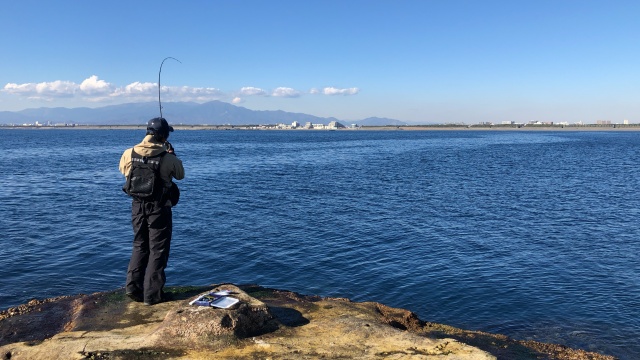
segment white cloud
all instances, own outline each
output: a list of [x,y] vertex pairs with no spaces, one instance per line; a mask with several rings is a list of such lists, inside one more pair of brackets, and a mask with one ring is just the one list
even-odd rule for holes
[[31,83],[23,84],[7,83],[2,91],[12,94],[26,97],[32,99],[48,99],[64,97],[72,97],[80,87],[76,84],[68,81],[62,81],[58,80],[53,82]]
[[36,86],[36,92],[41,95],[45,97],[68,97],[73,96],[76,91],[79,87],[78,85],[72,82],[66,81],[59,81],[38,83]]
[[35,90],[35,85],[37,84],[24,84],[8,83],[4,86],[3,91],[12,94],[24,94],[33,93]]
[[97,101],[104,100],[106,96],[112,96],[116,89],[110,84],[103,80],[101,80],[95,75],[86,79],[80,84],[70,81],[57,80],[52,82],[30,83],[20,84],[10,83],[6,84],[2,91],[7,93],[25,97],[31,99],[40,99],[51,100],[55,98],[68,98],[78,96],[90,101]]
[[[72,81],[57,80],[52,82],[30,83],[19,84],[15,83],[7,83],[0,91],[9,94],[23,98],[49,101],[60,98],[69,98],[92,102],[125,102],[152,101],[158,98],[158,83],[136,81],[124,86],[118,86],[101,79],[96,75],[92,75],[78,84]],[[226,99],[235,104],[243,102],[247,96],[253,96],[295,98],[302,96],[303,92],[287,87],[278,87],[270,92],[258,87],[242,87],[238,93],[225,93],[218,89],[209,87],[169,86],[162,86],[161,93],[162,101],[189,101],[202,102],[214,100]],[[359,88],[348,88],[342,89],[331,87],[326,87],[322,89],[313,88],[308,92],[312,94],[337,95],[353,95],[359,92]]]
[[157,91],[157,84],[147,82],[143,83],[139,82],[135,82],[115,90],[114,95],[132,95],[136,96],[137,95],[154,95]]
[[[95,74],[78,84],[70,81],[60,81],[22,84],[8,83],[0,91],[29,99],[39,99],[50,100],[63,97],[78,97],[86,101],[99,102],[117,99],[125,99],[129,101],[147,101],[156,99],[158,95],[158,88],[156,83],[144,82],[134,82],[122,87],[117,87],[99,78]],[[174,101],[208,101],[222,99],[226,95],[217,88],[200,88],[184,86],[180,87],[162,86],[161,93],[163,100]]]
[[90,95],[102,94],[103,95],[113,92],[113,86],[109,83],[103,80],[99,80],[97,75],[93,75],[86,79],[80,84],[79,88],[83,94]]
[[[179,87],[169,86],[162,86],[160,94],[163,101],[189,101],[202,102],[206,101],[217,100],[223,97],[225,94],[218,89],[212,88],[199,88],[184,86]],[[124,87],[118,88],[110,95],[113,97],[124,97],[131,101],[142,100],[148,100],[157,99],[158,95],[158,88],[156,83],[146,83],[134,82]]]
[[325,87],[322,92],[325,95],[354,95],[358,93],[360,89],[353,87],[355,88],[350,88],[340,89],[332,87]]
[[281,97],[288,97],[292,98],[301,96],[300,95],[300,93],[294,89],[285,87],[278,87],[272,92],[272,96]]
[[242,87],[240,91],[241,94],[247,96],[261,96],[268,95],[266,91],[262,89],[254,87]]
[[[179,87],[162,86],[161,92],[163,99],[171,101],[210,101],[219,99],[224,96],[224,93],[215,88],[197,88],[185,86]],[[157,92],[157,85],[156,87],[156,94]]]
[[110,99],[119,98],[125,98],[133,102],[138,101],[149,101],[157,99],[158,93],[157,84],[153,83],[145,82],[144,83],[138,82],[134,82],[123,87],[119,87],[114,89],[109,95]]

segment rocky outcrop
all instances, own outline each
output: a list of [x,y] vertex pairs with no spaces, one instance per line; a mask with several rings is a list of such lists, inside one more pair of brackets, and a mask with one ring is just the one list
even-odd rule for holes
[[243,290],[231,285],[227,285],[212,290],[231,290],[231,296],[241,301],[229,309],[217,309],[209,307],[189,305],[189,301],[179,301],[170,309],[159,327],[153,334],[157,339],[153,347],[163,347],[205,350],[223,346],[227,343],[232,343],[237,339],[243,339],[253,336],[257,336],[277,330],[279,325],[275,317],[271,313],[267,305],[260,301],[247,295]]
[[[209,287],[179,287],[167,289],[171,300],[152,306],[148,306],[128,300],[122,290],[33,301],[29,303],[0,313],[0,359],[377,359],[614,359],[609,357],[557,345],[518,341],[503,336],[463,330],[423,321],[410,311],[392,308],[373,302],[355,303],[346,299],[324,298],[253,286],[240,286],[222,284]],[[229,309],[193,306],[188,303],[201,293],[228,289],[240,302]]]

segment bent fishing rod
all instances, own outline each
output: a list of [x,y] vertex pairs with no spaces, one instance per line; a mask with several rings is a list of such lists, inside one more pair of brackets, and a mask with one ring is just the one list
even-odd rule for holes
[[172,59],[180,63],[182,62],[177,59],[172,57],[166,57],[161,63],[159,72],[158,77],[158,97],[160,114],[160,118],[163,118],[162,112],[161,95],[161,75],[162,67],[164,63],[167,59]]

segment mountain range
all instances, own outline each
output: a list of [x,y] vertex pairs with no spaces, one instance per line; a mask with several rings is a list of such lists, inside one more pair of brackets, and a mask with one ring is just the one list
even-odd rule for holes
[[[211,101],[202,104],[193,102],[169,102],[163,104],[163,116],[172,124],[201,125],[257,125],[282,123],[290,124],[296,121],[304,125],[306,122],[327,124],[332,121],[337,121],[347,126],[354,124],[365,126],[406,125],[407,123],[399,120],[384,118],[372,117],[360,120],[342,120],[331,117],[326,118],[300,113],[294,113],[282,111],[257,111],[219,101]],[[77,108],[35,108],[12,112],[8,111],[0,111],[0,124],[45,124],[49,123],[54,124],[121,125],[145,124],[149,119],[159,115],[158,102],[145,102],[143,103],[132,103],[94,108],[81,107]]]

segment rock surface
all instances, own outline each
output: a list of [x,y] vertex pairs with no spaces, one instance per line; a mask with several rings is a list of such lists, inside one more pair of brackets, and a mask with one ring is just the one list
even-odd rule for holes
[[[614,359],[607,356],[567,348],[563,346],[529,341],[517,341],[504,336],[464,330],[423,321],[410,311],[392,308],[373,302],[355,303],[346,299],[324,298],[248,285],[219,284],[208,287],[179,287],[167,289],[171,300],[152,306],[148,306],[127,300],[122,289],[109,292],[55,298],[40,301],[34,300],[26,304],[0,312],[0,359],[497,359]],[[198,295],[213,290],[230,290],[241,301],[228,310],[188,305]]]

